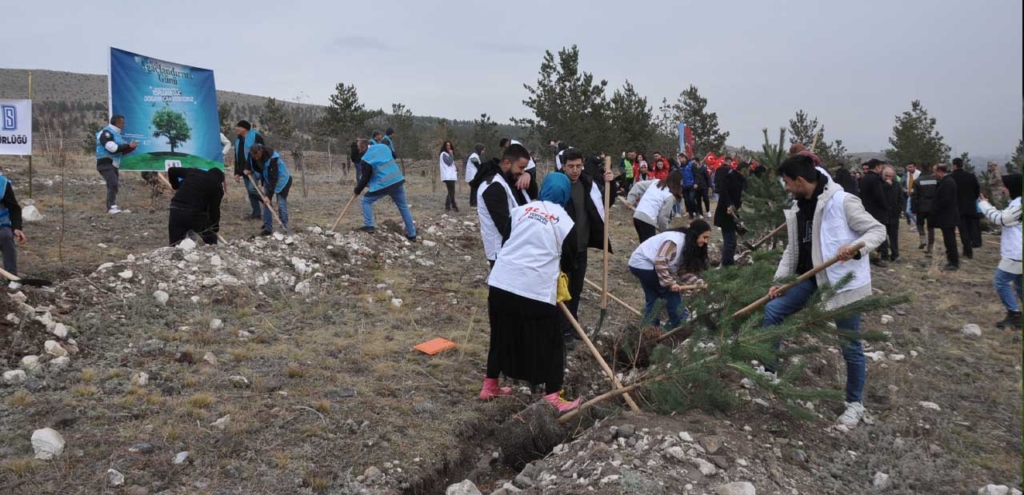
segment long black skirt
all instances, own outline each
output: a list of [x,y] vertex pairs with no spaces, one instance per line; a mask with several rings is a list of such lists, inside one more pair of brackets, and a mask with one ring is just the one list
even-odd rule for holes
[[489,319],[491,332],[488,359],[488,376],[494,379],[499,372],[509,378],[523,380],[533,384],[544,384],[548,394],[561,391],[564,375],[564,342],[559,323],[559,309],[555,306],[523,297],[501,289],[490,287],[488,299]]

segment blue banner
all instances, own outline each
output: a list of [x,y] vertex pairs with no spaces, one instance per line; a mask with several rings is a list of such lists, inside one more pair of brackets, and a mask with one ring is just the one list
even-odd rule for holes
[[184,167],[205,169],[224,168],[221,143],[217,99],[213,71],[155,59],[111,47],[110,57],[109,90],[111,115],[122,115],[126,118],[122,134],[126,141],[136,141],[140,144],[136,150],[124,156],[120,163],[120,170],[163,171],[173,167]]

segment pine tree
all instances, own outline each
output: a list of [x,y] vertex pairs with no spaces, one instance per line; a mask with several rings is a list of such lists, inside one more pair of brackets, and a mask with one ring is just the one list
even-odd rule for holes
[[479,144],[489,147],[496,147],[499,139],[498,134],[497,125],[488,114],[482,113],[479,119],[473,120],[474,128],[472,138],[474,145]]
[[[821,352],[823,346],[842,346],[843,339],[851,336],[831,326],[835,319],[853,314],[882,309],[907,302],[908,296],[872,296],[836,310],[825,310],[823,303],[848,281],[842,281],[835,287],[821,287],[804,308],[777,326],[763,327],[763,309],[745,316],[733,317],[734,313],[767,293],[780,255],[779,251],[755,252],[754,263],[703,273],[709,289],[687,298],[687,305],[696,316],[684,325],[690,336],[679,345],[671,339],[663,340],[651,351],[646,376],[650,401],[660,413],[669,413],[697,408],[709,411],[727,410],[739,401],[732,387],[740,376],[750,379],[760,388],[771,393],[795,416],[805,418],[813,416],[795,401],[842,401],[843,395],[840,390],[822,389],[804,385],[805,356]],[[868,342],[885,340],[885,335],[875,331],[862,331],[860,338]],[[778,363],[778,378],[765,374],[761,366]],[[629,349],[631,338],[624,338],[625,355],[637,349]],[[780,350],[774,350],[773,345],[780,341],[784,344]]]
[[1021,170],[1024,170],[1024,137],[1019,142],[1011,158],[1010,162],[1006,164],[1007,174],[1017,173],[1021,173]]
[[[799,143],[804,145],[809,150],[814,146],[814,151],[827,169],[840,164],[844,165],[848,158],[848,151],[842,141],[838,139],[830,143],[825,139],[825,125],[819,125],[817,117],[810,117],[802,110],[798,110],[794,118],[789,120],[789,131],[791,135],[789,140],[791,145]],[[815,137],[818,141],[815,147]]]
[[[611,99],[610,106],[610,116],[613,128],[612,140],[609,152],[619,151],[627,148],[648,145],[652,142],[657,129],[653,119],[653,108],[648,105],[647,98],[638,94],[632,84],[627,80],[621,90],[616,90]],[[657,146],[653,149],[662,149]],[[663,151],[668,152],[668,148]]]
[[269,98],[266,102],[260,117],[261,130],[269,144],[273,147],[282,150],[288,147],[295,132],[293,121],[291,116],[287,109],[274,98]]
[[910,163],[917,164],[927,171],[935,164],[949,161],[950,153],[950,147],[944,143],[944,138],[936,129],[936,119],[930,116],[919,100],[913,100],[911,109],[896,117],[896,121],[893,130],[893,136],[888,139],[892,148],[885,150],[885,154],[890,163],[897,166],[904,166]]
[[963,169],[969,173],[974,174],[975,170],[974,166],[971,162],[971,160],[968,152],[962,152],[959,158],[963,161]]
[[720,153],[724,151],[726,141],[730,133],[720,131],[717,113],[707,111],[707,99],[700,95],[698,88],[691,84],[687,89],[681,92],[676,102],[669,104],[665,98],[660,109],[662,114],[661,123],[664,132],[671,133],[678,132],[673,129],[681,122],[691,127],[693,136],[695,156],[703,157],[709,152]]
[[420,136],[412,132],[414,124],[413,113],[404,104],[396,103],[392,103],[392,113],[386,117],[387,125],[393,129],[398,139],[403,143],[401,147],[396,143],[393,143],[396,155],[398,155],[402,169],[403,175],[406,174],[406,165],[405,163],[406,153],[418,149],[419,145]]
[[535,86],[523,84],[529,95],[522,103],[533,111],[534,118],[512,119],[513,123],[527,128],[530,134],[544,144],[552,140],[567,142],[587,153],[595,154],[607,147],[611,133],[609,114],[610,106],[605,93],[608,81],[602,80],[596,83],[593,74],[579,70],[579,48],[575,45],[558,51],[557,58],[550,51],[546,51],[539,71],[539,77]]
[[[816,133],[819,131],[819,125],[817,117],[810,117],[802,110],[798,110],[794,118],[789,120],[789,131],[790,135],[789,142],[791,145],[796,144],[802,144],[809,149],[814,140]],[[823,134],[824,130],[823,125],[820,130]]]
[[336,137],[342,142],[348,142],[356,137],[360,133],[368,133],[366,126],[370,120],[383,114],[382,110],[369,110],[360,102],[355,85],[346,85],[340,82],[336,84],[335,93],[329,97],[329,104],[315,126],[317,135],[328,137]]
[[742,210],[741,214],[745,225],[756,237],[769,232],[779,225],[784,222],[783,210],[789,208],[792,204],[792,200],[789,194],[779,182],[776,171],[787,156],[787,148],[785,144],[786,129],[779,128],[779,138],[776,144],[769,141],[767,128],[762,130],[764,138],[762,150],[756,157],[760,167],[764,167],[764,171],[759,177],[752,174],[748,179],[748,186],[744,193]]

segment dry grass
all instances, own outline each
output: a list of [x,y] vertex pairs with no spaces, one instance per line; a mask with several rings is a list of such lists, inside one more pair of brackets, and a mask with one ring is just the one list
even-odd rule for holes
[[93,385],[79,385],[72,388],[71,391],[72,394],[78,397],[90,397],[96,395],[100,393],[100,389]]
[[35,459],[31,458],[13,458],[3,461],[2,465],[3,471],[7,472],[19,479],[24,477],[33,475],[39,470],[41,463]]
[[82,370],[80,378],[81,382],[86,383],[91,383],[95,381],[99,376],[99,371],[94,368],[86,368]]
[[9,396],[6,402],[7,406],[11,408],[20,408],[28,406],[34,403],[34,398],[32,394],[26,390],[19,390]]
[[184,403],[187,408],[191,410],[204,409],[213,404],[215,400],[213,396],[209,393],[201,392],[202,393],[197,393],[185,399]]
[[295,363],[289,363],[285,368],[285,373],[287,377],[295,379],[304,377],[308,374],[306,368],[299,364]]

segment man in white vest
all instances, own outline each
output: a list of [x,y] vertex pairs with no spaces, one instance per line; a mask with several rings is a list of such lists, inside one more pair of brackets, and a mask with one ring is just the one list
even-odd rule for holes
[[509,238],[511,230],[511,210],[529,202],[531,198],[522,191],[514,188],[513,184],[523,174],[530,160],[530,153],[520,144],[512,144],[504,147],[501,160],[495,159],[484,164],[470,184],[477,192],[478,217],[480,221],[480,230],[486,258],[492,267],[504,242]]
[[[832,310],[866,298],[872,294],[869,256],[886,238],[886,228],[866,211],[858,197],[845,191],[816,169],[813,158],[796,154],[786,159],[778,169],[787,189],[796,199],[795,205],[785,212],[789,240],[775,275],[776,279],[803,274],[834,256],[842,261],[783,293],[774,285],[769,291],[770,301],[765,308],[764,326],[780,325],[786,318],[804,308],[818,288],[826,284],[835,285],[849,273],[854,277],[832,297],[824,302],[825,310]],[[844,337],[843,355],[847,364],[846,411],[837,419],[848,428],[855,427],[864,415],[862,395],[866,377],[866,364],[860,339]],[[860,332],[860,313],[835,320],[837,328],[848,335]],[[858,251],[852,245],[862,241],[866,246]]]

